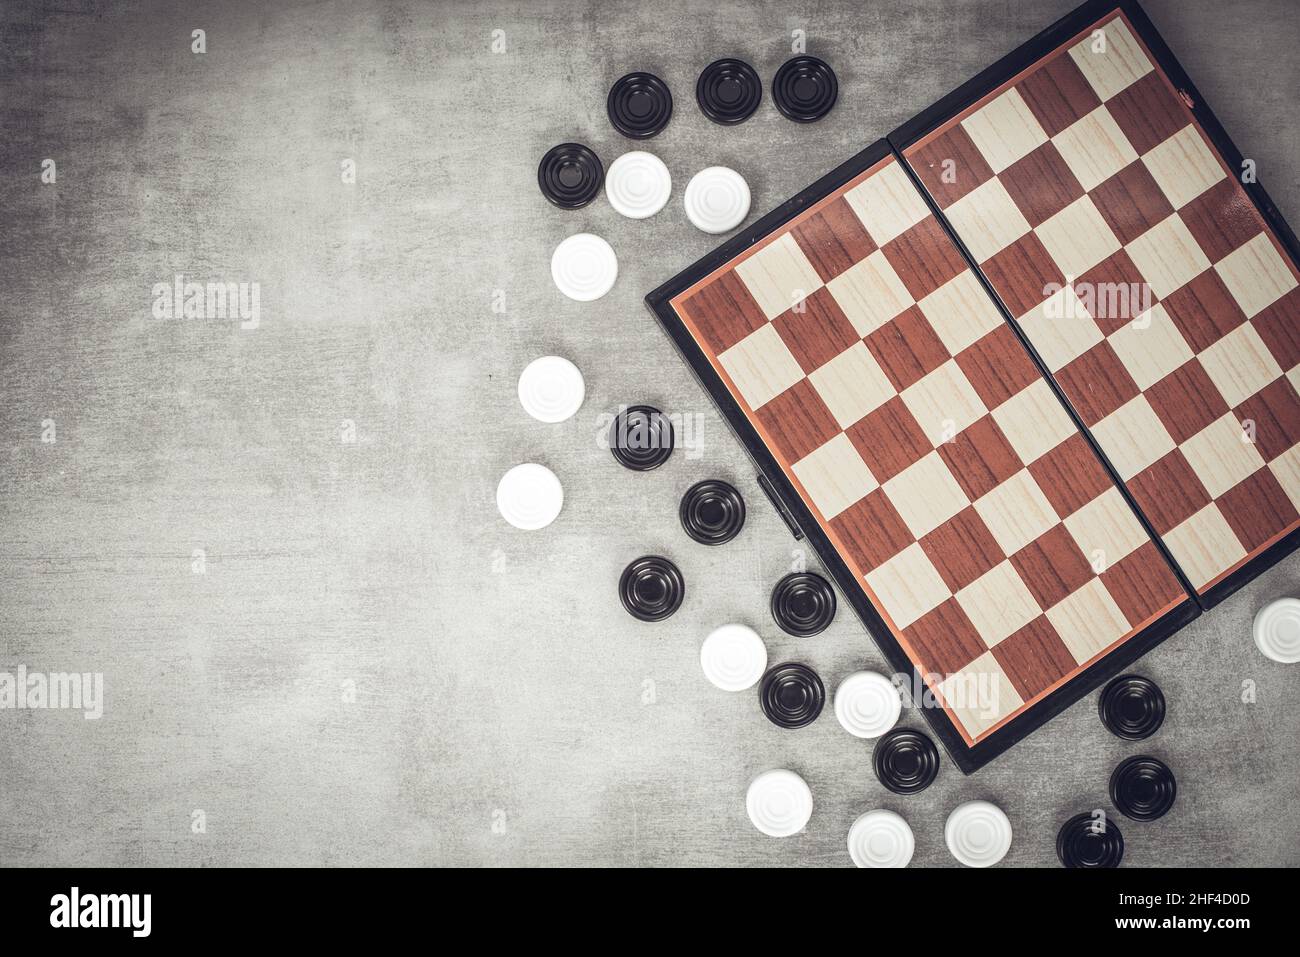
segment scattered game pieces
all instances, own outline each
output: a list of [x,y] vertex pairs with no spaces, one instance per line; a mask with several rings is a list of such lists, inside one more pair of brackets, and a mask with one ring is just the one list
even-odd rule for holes
[[1124,815],[1136,821],[1151,821],[1160,818],[1172,808],[1176,797],[1176,781],[1169,767],[1154,757],[1143,755],[1129,758],[1117,766],[1111,777],[1109,788],[1112,804]]
[[1149,737],[1157,731],[1163,722],[1166,708],[1164,696],[1157,685],[1149,679],[1135,675],[1124,675],[1114,679],[1106,686],[1099,699],[1098,707],[1101,720],[1110,731],[1117,736],[1129,740],[1140,740]]
[[571,361],[558,356],[544,356],[532,361],[521,373],[518,384],[518,395],[520,403],[530,416],[545,423],[558,423],[566,420],[575,414],[581,405],[585,396],[585,383],[580,371]]
[[1057,855],[1063,866],[1070,868],[1117,868],[1123,858],[1124,845],[1123,837],[1117,825],[1109,819],[1097,819],[1090,813],[1080,813],[1069,819],[1059,830],[1056,845]]
[[622,77],[611,87],[607,99],[607,113],[611,123],[622,135],[634,139],[643,139],[655,136],[665,128],[672,114],[673,102],[667,85],[658,77],[646,72],[633,72]]
[[619,412],[611,426],[608,439],[611,452],[616,460],[625,467],[634,471],[647,471],[655,469],[668,460],[674,447],[674,434],[671,420],[659,410],[649,405],[638,405],[625,408]]
[[694,484],[683,496],[679,511],[680,522],[687,535],[697,542],[707,545],[721,545],[734,539],[744,525],[746,514],[744,501],[737,489],[723,480],[706,480]]
[[811,791],[805,781],[796,773],[783,769],[774,769],[760,774],[749,786],[746,799],[746,809],[753,824],[761,832],[772,837],[784,837],[794,835],[803,829],[811,817],[813,802]]
[[1300,600],[1292,598],[1281,598],[1262,608],[1254,619],[1253,630],[1254,641],[1261,652],[1269,658],[1280,663],[1300,663]]
[[689,181],[683,197],[685,210],[691,223],[705,233],[718,234],[727,232],[738,226],[748,215],[751,199],[748,185],[740,174],[726,167],[715,166],[701,170]]
[[552,523],[562,509],[563,493],[560,482],[553,472],[539,464],[529,463],[515,466],[502,477],[497,487],[497,505],[501,514],[511,525],[524,530],[538,530]]
[[726,126],[739,124],[750,117],[760,105],[762,94],[762,83],[754,68],[747,63],[737,59],[724,58],[711,63],[702,70],[696,83],[696,97],[698,105],[706,117],[715,123]]
[[721,690],[735,692],[749,689],[762,677],[767,664],[767,653],[763,641],[753,629],[740,624],[727,624],[716,629],[708,635],[702,645],[700,655],[701,666],[707,679]]
[[599,158],[590,148],[578,143],[564,143],[554,147],[543,156],[538,168],[538,184],[544,196],[553,204],[562,209],[578,209],[591,203],[599,193],[604,177],[603,167]]
[[922,733],[911,729],[898,729],[887,733],[878,740],[873,751],[872,762],[875,773],[880,782],[889,790],[899,794],[915,794],[927,788],[936,779],[939,768],[939,755],[936,747],[929,737]]
[[833,701],[836,718],[846,731],[859,738],[877,738],[895,725],[901,713],[902,703],[898,690],[888,678],[876,672],[860,671],[849,675],[841,681],[835,692]]
[[779,111],[789,119],[801,123],[809,123],[820,119],[830,112],[836,101],[838,93],[838,83],[835,73],[828,64],[818,58],[804,55],[788,59],[778,70],[772,82],[772,97]]
[[667,167],[659,158],[649,152],[637,150],[623,154],[611,165],[605,180],[606,193],[612,207],[623,216],[633,219],[645,219],[660,211],[667,202],[671,192],[671,176]]
[[901,816],[889,810],[880,809],[866,812],[855,820],[849,831],[847,841],[850,857],[858,868],[903,868],[909,864],[914,852],[915,842],[911,828]]
[[613,286],[618,274],[618,262],[612,247],[601,237],[588,233],[579,233],[566,238],[554,250],[551,265],[552,278],[558,289],[566,296],[577,301],[593,301],[605,295]]
[[619,596],[625,609],[634,617],[647,622],[661,621],[671,616],[681,606],[685,591],[684,581],[678,568],[668,559],[658,556],[644,556],[630,563],[621,575],[619,583]]
[[774,724],[787,729],[801,728],[815,721],[821,712],[825,701],[825,690],[821,679],[813,669],[800,663],[788,662],[771,668],[763,677],[760,692],[760,700],[763,711]]
[[987,867],[998,863],[1006,854],[1012,842],[1012,829],[1010,821],[1002,810],[990,802],[977,800],[964,803],[951,812],[945,826],[945,840],[954,858],[968,867]]
[[809,572],[788,574],[779,581],[772,594],[770,608],[773,619],[782,630],[795,637],[810,637],[823,631],[833,619],[836,611],[836,596],[830,584],[819,575]]

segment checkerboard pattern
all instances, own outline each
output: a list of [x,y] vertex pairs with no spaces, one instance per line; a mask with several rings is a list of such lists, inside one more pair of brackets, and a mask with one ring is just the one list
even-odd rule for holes
[[866,172],[671,301],[892,630],[972,745],[1185,598],[1175,576],[900,164],[890,158]]
[[1296,267],[1192,118],[1191,112],[1119,14],[1113,14],[932,135],[904,151],[910,163],[1073,405],[1194,587],[1201,593],[1300,524],[1300,294]]

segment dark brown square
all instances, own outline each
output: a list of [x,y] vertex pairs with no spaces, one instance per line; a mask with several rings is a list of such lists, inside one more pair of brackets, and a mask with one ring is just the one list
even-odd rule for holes
[[881,250],[913,298],[918,301],[938,289],[965,269],[966,265],[958,250],[934,216],[927,217],[885,244]]
[[1226,402],[1197,359],[1194,358],[1145,390],[1148,401],[1177,444],[1183,443],[1229,411]]
[[941,208],[945,208],[992,178],[994,174],[982,154],[961,125],[958,124],[924,144],[908,149],[906,156],[911,166]]
[[997,327],[955,357],[957,364],[987,409],[992,410],[1042,377],[1026,353],[1010,326],[1004,324]]
[[1264,224],[1253,204],[1233,178],[1225,178],[1180,209],[1178,214],[1211,263],[1218,262],[1236,249],[1244,245],[1265,229]]
[[1108,341],[1102,341],[1077,357],[1056,373],[1056,379],[1087,427],[1092,426],[1139,394],[1140,390]]
[[1270,469],[1260,469],[1220,496],[1216,504],[1248,553],[1254,552],[1300,521],[1300,515]]
[[1066,284],[1066,278],[1035,232],[1029,232],[984,262],[981,266],[989,281],[1013,317],[1019,318],[1049,298],[1050,294]]
[[1032,228],[1036,227],[1084,195],[1085,191],[1053,143],[1049,141],[1041,145],[1000,173],[999,179]]
[[1063,524],[1058,524],[1011,557],[1010,561],[1041,608],[1049,609],[1086,584],[1095,575],[1092,567],[1069,532]]
[[895,396],[845,430],[848,437],[878,481],[882,483],[898,474],[930,452],[934,447],[899,396]]
[[1018,472],[1023,467],[1020,459],[991,415],[985,415],[952,439],[937,446],[937,451],[970,501],[975,501]]
[[1089,194],[1098,211],[1123,244],[1130,243],[1173,213],[1173,207],[1143,162],[1137,160],[1096,187]]
[[1280,377],[1243,402],[1234,412],[1239,421],[1251,420],[1254,424],[1254,434],[1256,447],[1266,462],[1271,461],[1289,450],[1300,441],[1300,397],[1286,377]]
[[830,525],[843,541],[845,550],[864,575],[881,565],[913,542],[913,536],[882,489],[876,489],[830,520]]
[[775,318],[772,323],[777,332],[805,373],[810,373],[857,343],[858,337],[854,328],[826,287],[820,287],[798,304]]
[[947,522],[930,532],[920,540],[920,546],[950,590],[955,592],[970,584],[1002,562],[1006,556],[973,506],[968,506]]
[[1022,699],[1029,702],[1076,669],[1077,664],[1052,624],[1045,616],[1041,615],[993,647],[993,655]]
[[1125,250],[1120,249],[1073,281],[1073,288],[1082,305],[1095,320],[1104,334],[1109,336],[1157,304],[1159,300],[1152,288]]
[[690,321],[715,355],[720,354],[767,323],[766,316],[751,295],[742,280],[732,271],[726,271],[683,301],[680,311]]
[[1101,581],[1125,616],[1130,627],[1137,628],[1150,623],[1174,603],[1188,598],[1168,564],[1154,543],[1147,541],[1121,560],[1108,567],[1100,576]]
[[1205,271],[1162,301],[1164,307],[1185,339],[1198,354],[1233,330],[1246,320],[1245,315],[1214,269]]
[[1159,70],[1153,70],[1107,101],[1106,107],[1115,121],[1139,155],[1145,154],[1192,122],[1190,112],[1177,96],[1170,90]]
[[777,450],[791,463],[797,462],[838,434],[840,430],[835,419],[807,379],[802,379],[757,410],[754,414],[767,431]]
[[987,651],[974,626],[954,598],[950,597],[904,630],[903,634],[917,660],[918,669],[923,675],[936,674],[944,678],[958,671]]
[[895,388],[900,392],[946,362],[951,356],[920,309],[914,305],[867,336],[865,343]]
[[1158,535],[1164,535],[1211,502],[1211,497],[1180,450],[1175,448],[1146,469],[1131,478],[1127,484],[1136,502]]
[[1068,53],[1062,52],[1051,60],[1021,80],[1017,87],[1026,104],[1049,136],[1055,136],[1100,105],[1100,100]]
[[1027,467],[1058,516],[1064,519],[1114,486],[1112,482],[1084,437],[1076,432]]
[[876,245],[857,216],[844,198],[840,196],[791,230],[793,237],[824,282],[828,282],[875,251]]
[[1251,319],[1252,324],[1283,371],[1289,371],[1300,363],[1300,286],[1288,293]]

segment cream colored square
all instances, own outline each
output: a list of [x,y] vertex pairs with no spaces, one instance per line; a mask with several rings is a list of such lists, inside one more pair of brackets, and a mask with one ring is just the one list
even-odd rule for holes
[[1094,578],[1047,611],[1046,615],[1077,663],[1081,665],[1094,658],[1130,632],[1131,628],[1122,612],[1099,578]]
[[1215,265],[1215,269],[1249,319],[1253,317],[1297,285],[1296,278],[1281,257],[1267,234],[1261,232],[1246,244],[1231,253]]
[[1043,611],[1009,561],[1004,561],[955,594],[955,598],[986,645],[991,648],[1036,618]]
[[751,408],[756,410],[804,377],[802,369],[771,324],[761,327],[719,355],[719,361]]
[[984,262],[1030,231],[1029,225],[999,179],[995,177],[982,184],[949,206],[945,212],[957,234],[965,244],[976,263]]
[[970,503],[968,499],[942,459],[935,450],[884,483],[883,489],[912,534],[918,539],[953,517]]
[[1234,414],[1230,411],[1184,442],[1179,448],[1211,497],[1217,499],[1246,478],[1263,468],[1265,464],[1254,442],[1248,441],[1247,434]]
[[1064,519],[1064,525],[1096,572],[1100,574],[1149,541],[1147,534],[1119,490],[1113,486]]
[[1001,172],[1048,140],[1047,135],[1017,89],[1012,87],[960,122],[995,174]]
[[1300,511],[1300,446],[1294,446],[1269,463],[1269,468],[1294,506]]
[[858,335],[864,337],[910,307],[915,302],[881,250],[877,250],[827,283],[827,289],[853,326]]
[[1140,389],[1144,391],[1191,359],[1194,354],[1163,306],[1157,302],[1152,308],[1110,335],[1108,341],[1124,366]]
[[943,703],[972,739],[976,739],[1025,704],[990,650],[943,681],[937,688]]
[[956,276],[921,300],[918,305],[933,329],[951,355],[956,355],[1004,323],[1002,317],[972,271],[964,270]]
[[1068,280],[1073,280],[1121,248],[1121,243],[1107,224],[1090,197],[1085,195],[1058,212],[1037,227],[1035,231],[1049,253]]
[[1156,297],[1164,299],[1211,266],[1209,261],[1180,217],[1175,213],[1128,244],[1125,249]]
[[992,416],[1023,463],[1028,466],[1076,432],[1074,425],[1058,399],[1044,380],[1038,379],[994,410]]
[[899,163],[891,163],[845,194],[845,199],[876,244],[882,246],[928,216],[931,211]]
[[1199,361],[1230,407],[1236,406],[1282,375],[1282,369],[1250,322],[1243,324],[1204,350],[1199,356]]
[[1070,286],[1065,286],[1018,320],[1023,330],[1050,370],[1056,372],[1105,338],[1100,329]]
[[1194,125],[1189,124],[1180,131],[1157,145],[1142,157],[1143,163],[1175,209],[1179,209],[1227,176],[1224,169]]
[[810,374],[808,379],[842,429],[848,427],[895,395],[894,388],[874,357],[864,343],[858,342]]
[[1175,442],[1144,395],[1138,395],[1093,426],[1092,433],[1123,481],[1127,481],[1175,448]]
[[[1152,65],[1139,44],[1122,20],[1117,17],[1098,30],[1092,33],[1069,50],[1069,54],[1099,97],[1106,101],[1152,70]],[[1104,47],[1099,44],[1098,33],[1104,36]]]
[[905,628],[947,599],[951,594],[939,574],[918,544],[914,543],[865,576],[866,582],[897,628]]
[[793,471],[824,518],[828,520],[857,502],[878,487],[878,482],[844,433],[840,433],[792,466]]
[[1246,551],[1216,504],[1212,502],[1163,536],[1166,546],[1193,586],[1200,590],[1246,557]]
[[986,413],[984,404],[955,360],[951,359],[900,393],[902,400],[932,443],[937,445],[952,438]]
[[773,319],[799,303],[823,284],[821,278],[791,234],[786,233],[735,267],[736,272],[768,319]]
[[1052,142],[1085,191],[1090,191],[1138,159],[1138,155],[1106,107],[1102,105],[1053,137]]
[[1005,554],[1011,556],[1058,524],[1058,516],[1036,481],[1026,468],[1021,470],[973,503],[974,507]]

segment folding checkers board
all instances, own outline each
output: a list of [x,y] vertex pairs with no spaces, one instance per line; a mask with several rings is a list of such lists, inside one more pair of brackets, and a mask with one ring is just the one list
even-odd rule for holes
[[646,298],[760,468],[760,481],[791,524],[805,534],[888,659],[939,705],[922,710],[959,768],[970,773],[1300,544],[1300,277],[1296,239],[1257,184],[1238,182],[1241,158],[1135,2],[1088,3],[882,141],[878,141]]

